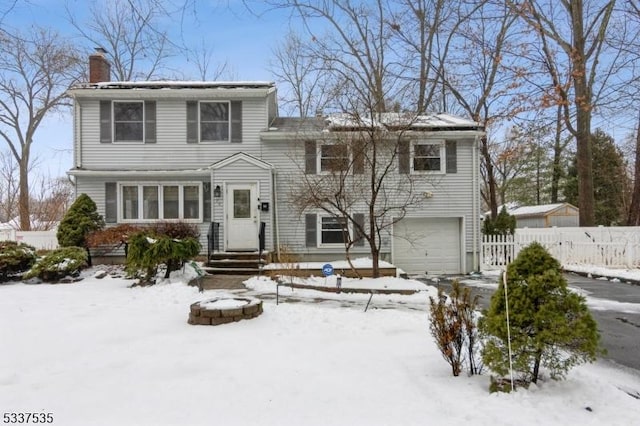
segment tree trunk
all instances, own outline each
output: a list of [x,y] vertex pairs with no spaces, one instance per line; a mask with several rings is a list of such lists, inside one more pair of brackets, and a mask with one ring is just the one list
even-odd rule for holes
[[629,208],[627,223],[628,226],[640,226],[640,113],[638,119],[638,127],[636,132],[635,155],[634,182],[630,207]]
[[488,190],[489,206],[491,213],[491,218],[494,219],[497,217],[498,211],[498,207],[496,193],[496,183],[494,171],[491,157],[490,152],[488,146],[488,140],[485,135],[481,140],[481,154],[485,164],[486,175]]
[[556,124],[553,152],[551,184],[551,203],[558,203],[559,184],[562,173],[561,161],[563,149],[562,142],[562,120],[561,122],[562,113],[561,106],[559,106],[557,115]]
[[31,231],[30,220],[29,195],[28,170],[28,155],[23,154],[23,156],[19,164],[19,204],[18,202],[19,209],[20,229],[24,231]]
[[591,121],[592,98],[587,80],[587,73],[585,60],[586,44],[583,25],[583,13],[582,2],[572,2],[573,7],[571,9],[573,26],[572,30],[574,43],[573,54],[573,83],[575,94],[576,116],[576,125],[575,132],[577,152],[578,197],[579,203],[579,226],[595,226],[593,175],[590,120]]
[[539,372],[541,361],[542,356],[542,352],[541,350],[537,350],[535,354],[534,366],[532,374],[531,382],[535,384],[536,383],[537,383]]

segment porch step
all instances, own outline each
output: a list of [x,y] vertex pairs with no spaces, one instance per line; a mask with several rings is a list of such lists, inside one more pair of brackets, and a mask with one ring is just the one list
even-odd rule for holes
[[267,253],[263,253],[261,257],[258,252],[219,252],[217,253],[212,253],[204,269],[208,274],[216,274],[255,275],[260,274],[264,265],[267,264]]

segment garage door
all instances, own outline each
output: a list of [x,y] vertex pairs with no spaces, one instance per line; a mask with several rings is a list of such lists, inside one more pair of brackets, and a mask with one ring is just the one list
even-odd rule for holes
[[394,225],[393,250],[393,261],[395,265],[410,274],[454,274],[461,273],[460,218],[405,218]]

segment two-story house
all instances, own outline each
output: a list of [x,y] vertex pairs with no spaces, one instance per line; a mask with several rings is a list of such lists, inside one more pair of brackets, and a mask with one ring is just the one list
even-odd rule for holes
[[[175,81],[111,82],[108,61],[98,52],[90,57],[90,81],[69,90],[74,102],[74,165],[68,173],[75,183],[76,194],[86,193],[95,201],[107,224],[142,224],[157,221],[181,221],[196,224],[200,231],[204,254],[211,250],[223,252],[258,250],[262,240],[265,249],[274,252],[284,245],[307,260],[332,260],[344,257],[341,232],[350,230],[320,210],[300,212],[294,207],[291,188],[298,174],[322,174],[338,151],[326,142],[333,135],[354,130],[333,116],[307,119],[278,117],[276,88],[273,82],[179,82]],[[419,116],[404,135],[406,150],[398,157],[397,172],[415,176],[413,190],[424,195],[424,203],[412,209],[382,237],[384,258],[410,273],[459,273],[477,269],[480,240],[479,160],[476,141],[484,134],[477,123],[446,114]],[[367,256],[368,247],[359,243],[350,250],[356,256]]]

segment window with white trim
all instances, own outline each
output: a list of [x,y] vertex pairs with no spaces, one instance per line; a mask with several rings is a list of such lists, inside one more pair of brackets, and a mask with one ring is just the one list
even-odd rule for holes
[[144,101],[114,101],[112,105],[113,109],[113,128],[114,142],[144,142],[144,130],[145,126],[144,115]]
[[317,162],[318,160],[317,170],[327,173],[344,171],[348,170],[350,162],[349,147],[343,144],[318,144],[318,149]]
[[230,133],[230,106],[229,102],[200,102],[200,141],[205,142],[228,141]]
[[417,173],[445,173],[445,158],[446,160],[445,145],[443,142],[428,142],[416,141],[412,143],[411,152],[411,171]]
[[190,222],[201,222],[203,217],[202,183],[198,182],[187,183],[119,183],[119,222],[144,222],[180,220]]
[[331,246],[338,245],[342,246],[345,244],[345,240],[348,236],[350,231],[350,227],[347,219],[343,217],[325,216],[318,215],[319,226],[318,227],[318,238],[319,246]]

